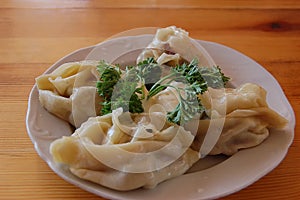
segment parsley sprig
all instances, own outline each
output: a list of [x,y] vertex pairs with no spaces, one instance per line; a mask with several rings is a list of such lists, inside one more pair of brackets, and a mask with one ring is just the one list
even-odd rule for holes
[[103,115],[110,113],[112,105],[111,104],[111,98],[113,93],[114,87],[117,83],[121,77],[121,72],[120,67],[107,64],[104,60],[100,61],[97,67],[98,72],[100,73],[100,77],[96,84],[97,89],[99,96],[103,97],[103,99],[101,113]]
[[[167,120],[176,124],[183,124],[187,122],[193,118],[197,114],[199,114],[205,110],[198,97],[199,94],[203,94],[209,87],[218,88],[224,87],[227,82],[228,82],[229,78],[224,75],[219,67],[198,67],[198,61],[195,59],[188,64],[186,63],[179,65],[172,69],[170,74],[162,78],[152,86],[152,87],[149,91],[147,98],[148,99],[152,97],[168,87],[172,87],[176,90],[179,97],[179,103],[173,111],[167,113]],[[182,88],[177,87],[171,84],[173,81],[180,82],[184,83],[185,86]]]
[[[146,98],[148,100],[168,87],[174,88],[178,95],[178,104],[173,111],[167,113],[167,120],[176,124],[182,125],[204,111],[204,108],[198,96],[208,90],[208,87],[219,88],[224,87],[229,78],[224,75],[219,67],[199,67],[196,58],[189,63],[184,63],[175,67],[170,70],[170,73],[162,77],[162,69],[153,58],[149,58],[139,63],[137,66],[127,66],[124,72],[117,66],[113,66],[103,61],[99,62],[97,68],[100,74],[100,78],[97,84],[98,94],[104,98],[102,105],[102,114],[108,114],[114,109],[122,107],[124,112],[128,111],[132,113],[139,113],[144,112],[142,101]],[[176,86],[176,84],[172,84],[173,81],[183,83],[183,87]],[[146,88],[149,92],[145,98],[145,92]]]
[[157,63],[153,58],[149,58],[139,63],[137,66],[127,66],[124,72],[118,66],[114,66],[109,64],[104,61],[100,61],[97,69],[100,74],[100,78],[96,85],[98,93],[103,98],[101,114],[104,115],[110,113],[117,108],[122,107],[124,112],[128,111],[132,113],[141,113],[145,111],[142,105],[142,101],[145,97],[144,93],[145,89],[144,87],[149,88],[158,80],[159,80],[161,75],[161,71],[160,67]]

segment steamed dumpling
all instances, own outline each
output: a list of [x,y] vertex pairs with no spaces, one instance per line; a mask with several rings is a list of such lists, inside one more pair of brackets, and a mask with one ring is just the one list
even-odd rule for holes
[[205,66],[210,66],[215,65],[214,63],[203,47],[198,43],[189,37],[189,34],[185,30],[172,26],[164,28],[158,29],[155,35],[153,40],[137,58],[137,63],[142,61],[147,58],[152,57],[160,64],[166,64],[171,66],[175,66],[185,60],[190,61],[196,58],[199,60],[199,64]]
[[78,127],[91,116],[96,116],[100,112],[99,96],[97,93],[95,85],[98,76],[96,68],[98,62],[94,61],[83,61],[77,62],[65,63],[49,74],[45,74],[40,76],[35,80],[39,91],[39,99],[42,105],[46,110],[60,118],[69,122],[76,127]]
[[266,91],[261,87],[255,84],[247,83],[242,85],[237,88],[226,88],[218,89],[208,88],[208,91],[203,94],[204,95],[199,96],[202,104],[206,109],[207,114],[210,116],[212,111],[215,111],[222,115],[228,114],[237,109],[245,109],[259,107],[268,107],[266,100]]
[[[247,83],[235,89],[230,88],[218,89],[209,88],[207,92],[201,96],[201,102],[205,107],[209,118],[200,120],[198,133],[194,145],[198,150],[203,143],[204,138],[208,136],[207,134],[211,134],[210,137],[218,139],[209,154],[211,155],[220,154],[232,155],[240,149],[252,147],[257,145],[264,141],[269,135],[269,129],[273,128],[281,129],[287,124],[287,120],[273,110],[268,107],[266,100],[266,91],[258,85]],[[217,125],[221,123],[223,124],[222,131],[214,130],[207,132],[210,126]]]
[[163,126],[152,122],[154,118],[162,118],[161,113],[152,113],[152,119],[148,114],[140,115],[132,115],[124,113],[120,107],[111,114],[98,117],[92,117],[79,128],[75,132],[72,136],[64,137],[53,142],[51,145],[50,151],[55,161],[67,165],[72,173],[79,177],[113,189],[124,191],[130,190],[142,187],[149,188],[155,187],[158,183],[185,173],[199,158],[198,152],[191,150],[190,145],[195,137],[192,134],[181,127],[167,123]]

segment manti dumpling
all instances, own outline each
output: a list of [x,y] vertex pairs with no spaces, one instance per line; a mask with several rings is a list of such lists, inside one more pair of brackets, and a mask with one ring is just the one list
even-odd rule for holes
[[137,59],[137,63],[141,62],[147,58],[152,57],[156,60],[158,64],[163,65],[161,64],[166,64],[170,66],[174,66],[184,61],[190,61],[195,58],[199,59],[199,64],[205,66],[212,66],[212,62],[209,58],[209,56],[201,45],[193,40],[185,30],[178,28],[174,26],[158,29],[152,41],[138,57]]
[[[200,150],[203,154],[209,153],[210,155],[221,154],[232,155],[240,149],[252,147],[257,145],[264,141],[269,135],[269,129],[273,128],[278,129],[284,128],[287,123],[287,120],[273,110],[268,107],[266,100],[266,91],[261,87],[255,84],[247,83],[235,89],[230,88],[218,89],[209,88],[209,90],[201,96],[201,103],[205,106],[208,117],[209,118],[200,120],[199,125],[198,133],[193,145],[199,150],[205,139],[212,140],[217,139],[216,143],[213,147],[210,152],[203,152]],[[219,124],[223,124],[222,131],[215,131],[217,130],[208,131],[210,126],[211,127]]]
[[36,82],[39,92],[39,99],[43,107],[48,111],[64,120],[70,122],[73,126],[78,127],[91,116],[97,116],[100,111],[100,104],[94,102],[99,102],[100,98],[96,91],[95,82],[97,81],[98,73],[96,69],[98,62],[96,61],[81,61],[79,62],[75,62],[65,63],[49,74],[42,75],[36,78]]
[[123,112],[122,108],[118,108],[110,114],[90,118],[70,136],[66,136],[53,142],[50,147],[50,151],[55,161],[67,165],[72,173],[80,178],[94,182],[103,186],[117,190],[124,191],[130,190],[142,187],[147,188],[154,188],[158,183],[185,173],[199,158],[199,153],[189,148],[194,139],[194,135],[179,126],[165,122],[165,115],[159,112],[146,113],[140,114],[131,114],[127,112]]

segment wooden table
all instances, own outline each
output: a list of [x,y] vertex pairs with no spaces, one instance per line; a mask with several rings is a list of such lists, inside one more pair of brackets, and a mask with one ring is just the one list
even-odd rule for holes
[[[300,97],[300,1],[294,0],[275,0],[249,1],[229,0],[225,1],[193,0],[170,2],[166,0],[159,1],[147,0],[141,2],[137,0],[130,1],[62,0],[46,0],[42,1],[34,0],[0,0],[0,97],[0,199],[73,199],[102,199],[66,182],[51,171],[47,165],[37,154],[32,143],[27,134],[25,124],[28,96],[31,89],[35,82],[34,78],[42,73],[57,60],[63,56],[77,49],[98,43],[110,36],[126,30],[138,27],[162,27],[173,25],[186,29],[193,38],[211,41],[223,44],[242,52],[255,60],[265,67],[280,83],[296,113],[296,118],[299,119]],[[300,137],[298,133],[300,128],[298,119],[298,123],[295,131],[295,139],[285,159],[278,167],[255,183],[239,192],[224,198],[225,199],[296,199],[300,190]]]

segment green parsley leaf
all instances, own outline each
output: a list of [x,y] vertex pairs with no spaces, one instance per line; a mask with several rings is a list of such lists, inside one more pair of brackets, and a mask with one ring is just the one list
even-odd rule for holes
[[111,113],[111,98],[113,91],[114,87],[117,83],[121,77],[121,73],[120,69],[116,66],[109,65],[109,64],[104,61],[100,61],[98,67],[97,65],[97,70],[100,74],[100,77],[96,84],[97,91],[100,96],[103,97],[104,100],[102,104],[101,114],[104,115],[110,113]]
[[[227,82],[228,82],[229,78],[224,75],[219,67],[198,67],[198,61],[195,59],[188,64],[186,63],[177,66],[171,70],[171,73],[164,77],[163,77],[152,86],[148,94],[147,99],[152,97],[162,91],[168,87],[172,87],[176,89],[179,97],[179,102],[176,108],[172,111],[167,114],[167,118],[169,121],[180,125],[185,123],[191,119],[198,113],[204,112],[204,108],[201,103],[197,95],[202,94],[210,87],[217,88],[224,87]],[[179,88],[169,84],[174,81],[181,82],[185,84],[185,88]],[[182,90],[185,95],[182,95]]]

